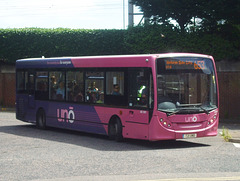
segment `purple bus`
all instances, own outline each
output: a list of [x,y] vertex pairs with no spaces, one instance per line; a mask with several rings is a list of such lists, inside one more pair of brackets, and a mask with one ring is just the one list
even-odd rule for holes
[[120,140],[127,138],[148,140],[152,141],[204,137],[217,135],[217,131],[219,119],[219,108],[218,85],[215,64],[213,58],[207,55],[183,53],[169,53],[167,54],[133,55],[115,56],[105,56],[73,57],[22,59],[16,61],[16,118],[23,121],[33,123],[39,128],[54,127],[98,134],[108,135],[111,139]]

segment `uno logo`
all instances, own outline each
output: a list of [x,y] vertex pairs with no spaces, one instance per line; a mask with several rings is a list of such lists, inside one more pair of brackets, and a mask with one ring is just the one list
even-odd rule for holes
[[197,122],[197,120],[198,120],[196,116],[192,116],[194,117],[185,117],[185,122]]
[[65,109],[57,109],[57,114],[58,122],[65,122],[74,123],[75,118],[75,114],[73,110],[73,107],[69,107],[69,110]]

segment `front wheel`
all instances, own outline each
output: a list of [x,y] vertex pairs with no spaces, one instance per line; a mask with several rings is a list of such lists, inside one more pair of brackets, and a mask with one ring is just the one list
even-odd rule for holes
[[46,118],[45,111],[42,109],[40,109],[37,113],[36,120],[36,124],[37,128],[42,129],[46,129]]
[[115,118],[114,120],[110,122],[109,127],[109,137],[110,139],[114,139],[119,142],[123,140],[122,131],[122,124],[119,118]]

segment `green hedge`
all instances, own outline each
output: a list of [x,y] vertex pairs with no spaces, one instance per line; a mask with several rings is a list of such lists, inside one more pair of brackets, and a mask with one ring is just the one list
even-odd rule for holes
[[0,59],[6,61],[10,62],[14,62],[18,59],[22,58],[37,57],[45,56],[46,57],[71,56],[94,55],[99,55],[106,54],[104,55],[117,54],[126,54],[123,44],[124,34],[124,30],[84,30],[62,29],[50,29],[28,28],[22,29],[0,29]]
[[213,34],[200,32],[190,33],[180,33],[171,27],[161,26],[148,26],[144,27],[140,26],[140,27],[129,28],[128,30],[95,30],[55,29],[26,28],[22,29],[0,29],[0,60],[7,62],[14,63],[17,59],[24,58],[45,56],[46,57],[73,56],[98,55],[138,54],[147,53],[180,52],[190,52],[208,54],[213,55],[216,60],[239,60],[240,54],[240,36],[240,31],[239,27],[235,28],[234,31],[230,31],[223,29],[224,31],[217,32]]

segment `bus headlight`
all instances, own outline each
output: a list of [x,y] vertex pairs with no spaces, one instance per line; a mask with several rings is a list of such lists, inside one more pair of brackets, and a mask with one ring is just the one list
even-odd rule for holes
[[164,118],[160,118],[160,123],[165,127],[170,128],[172,126],[170,122],[167,120],[162,119]]
[[216,114],[211,118],[209,119],[208,124],[209,125],[213,124],[216,119],[217,119],[217,115]]

